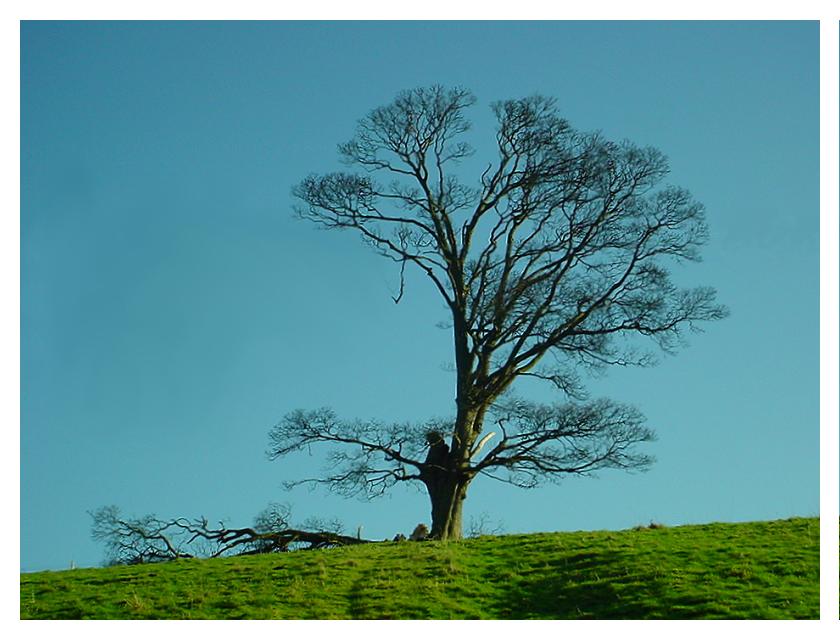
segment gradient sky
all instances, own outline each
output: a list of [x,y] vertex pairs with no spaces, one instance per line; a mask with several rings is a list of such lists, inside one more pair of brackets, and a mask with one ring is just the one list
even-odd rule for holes
[[[574,127],[658,147],[671,158],[671,182],[688,188],[706,207],[712,237],[701,264],[679,270],[679,282],[715,286],[732,316],[691,337],[689,347],[653,368],[615,370],[589,384],[593,395],[633,403],[645,413],[660,439],[646,448],[659,460],[649,472],[633,475],[614,471],[525,492],[481,477],[470,490],[464,522],[481,517],[512,532],[627,528],[653,520],[670,525],[819,514],[818,23],[491,23],[83,23],[25,22],[21,32],[21,571],[98,565],[104,550],[90,539],[89,509],[116,503],[129,515],[199,516],[245,525],[269,501],[290,502],[296,519],[333,515],[368,538],[389,538],[430,519],[426,496],[408,487],[371,503],[301,489],[286,493],[281,481],[315,474],[323,461],[318,454],[269,463],[265,455],[269,428],[289,410],[330,405],[342,416],[414,421],[453,413],[451,334],[434,326],[447,315],[430,284],[410,277],[403,302],[393,305],[399,274],[350,233],[325,233],[291,217],[291,186],[307,174],[337,169],[336,144],[350,138],[356,121],[403,89],[435,83],[466,86],[476,94],[471,137],[479,147],[492,135],[491,101],[539,93],[554,97]],[[521,385],[522,394],[542,402],[555,399],[550,387]]]

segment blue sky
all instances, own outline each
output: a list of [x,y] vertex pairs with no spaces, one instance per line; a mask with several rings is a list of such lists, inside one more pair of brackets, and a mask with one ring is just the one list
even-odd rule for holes
[[[688,188],[705,205],[712,236],[702,263],[679,270],[680,282],[715,286],[732,315],[690,339],[689,347],[653,368],[617,370],[590,382],[591,392],[638,405],[660,437],[646,449],[659,461],[645,474],[611,472],[524,492],[486,479],[475,481],[466,505],[466,522],[483,515],[509,532],[625,528],[653,520],[669,524],[768,519],[819,513],[819,126],[818,23],[491,23],[29,23],[21,27],[21,567],[27,571],[99,564],[103,550],[90,539],[88,510],[116,503],[128,514],[199,515],[245,524],[269,501],[289,502],[298,521],[313,515],[336,516],[371,539],[391,537],[429,519],[426,497],[411,488],[370,504],[305,489],[285,492],[281,481],[311,475],[322,466],[318,454],[269,463],[264,454],[269,428],[289,410],[329,405],[342,416],[413,421],[452,413],[451,336],[435,326],[447,313],[429,285],[413,276],[399,306],[391,300],[399,274],[349,233],[325,233],[291,217],[291,187],[308,173],[338,168],[335,145],[351,137],[356,120],[403,89],[434,83],[466,86],[476,94],[471,137],[479,148],[492,136],[491,101],[537,93],[553,96],[574,127],[661,148],[671,159],[671,182]],[[553,400],[552,389],[528,383],[520,392],[538,400]]]

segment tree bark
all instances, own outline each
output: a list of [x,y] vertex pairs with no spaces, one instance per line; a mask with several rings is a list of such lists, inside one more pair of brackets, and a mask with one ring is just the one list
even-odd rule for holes
[[421,472],[421,479],[426,486],[430,498],[432,523],[430,537],[442,540],[458,540],[462,538],[463,520],[463,503],[467,494],[467,489],[473,478],[469,471],[470,451],[481,428],[484,412],[473,409],[459,410],[450,447],[439,432],[432,432],[427,434],[429,449],[424,468]]
[[427,485],[432,509],[432,525],[429,537],[442,540],[458,540],[462,538],[463,515],[463,505],[469,480],[460,480],[454,475],[449,478],[443,478],[441,482],[434,486]]

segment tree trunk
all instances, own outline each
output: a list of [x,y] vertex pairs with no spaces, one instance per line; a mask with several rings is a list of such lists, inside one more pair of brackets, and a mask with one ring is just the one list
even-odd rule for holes
[[440,432],[432,431],[427,434],[429,451],[420,474],[421,479],[427,489],[431,504],[432,523],[430,536],[442,540],[462,538],[462,510],[467,488],[472,478],[463,465],[463,455],[459,450],[452,451]]
[[442,540],[458,540],[462,538],[462,521],[463,505],[469,480],[459,479],[452,473],[440,478],[437,484],[427,484],[431,505],[432,526],[429,537]]

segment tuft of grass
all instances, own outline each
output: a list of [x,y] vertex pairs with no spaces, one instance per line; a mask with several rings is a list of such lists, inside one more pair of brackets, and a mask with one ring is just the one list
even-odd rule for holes
[[478,537],[457,542],[381,543],[334,549],[208,560],[181,560],[164,564],[21,574],[20,618],[79,619],[569,619],[819,618],[819,519],[794,518],[783,521],[667,527],[653,523],[622,532],[547,533]]

